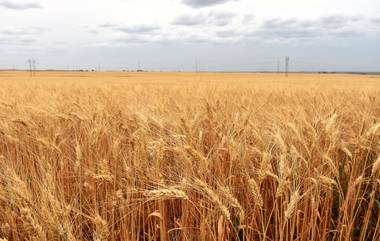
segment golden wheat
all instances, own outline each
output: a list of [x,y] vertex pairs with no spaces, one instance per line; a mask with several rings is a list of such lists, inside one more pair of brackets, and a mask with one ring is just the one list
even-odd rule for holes
[[379,75],[341,75],[291,74],[288,78],[274,74],[222,73],[85,73],[41,72],[38,78],[29,78],[25,72],[0,72],[0,241],[45,240],[70,241],[157,240],[228,240],[237,241],[260,240],[336,241],[341,240],[380,241],[380,108],[380,98],[375,98],[380,92]]

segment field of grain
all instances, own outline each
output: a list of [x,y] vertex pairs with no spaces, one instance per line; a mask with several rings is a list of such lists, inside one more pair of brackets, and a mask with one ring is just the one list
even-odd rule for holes
[[27,240],[36,241],[87,241],[188,240],[198,241],[247,240],[313,241],[338,240],[380,240],[380,76],[292,74],[287,78],[278,74],[188,73],[103,73],[44,72],[31,79],[26,72],[0,72],[0,240],[17,241]]

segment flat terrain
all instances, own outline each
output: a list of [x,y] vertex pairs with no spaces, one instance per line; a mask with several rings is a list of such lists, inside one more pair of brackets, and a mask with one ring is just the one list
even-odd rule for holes
[[284,74],[258,73],[185,73],[177,72],[173,73],[159,72],[155,73],[115,72],[38,72],[35,78],[30,78],[29,72],[12,72],[0,71],[0,81],[25,81],[32,82],[36,81],[40,82],[42,81],[66,83],[72,81],[78,83],[82,82],[87,84],[88,82],[95,83],[99,81],[117,84],[169,84],[172,86],[176,86],[184,84],[191,84],[195,85],[204,84],[230,84],[240,85],[245,84],[252,88],[267,87],[276,88],[283,87],[296,87],[309,88],[313,87],[342,88],[355,88],[359,87],[367,89],[380,87],[379,81],[380,75],[363,75],[341,74],[291,74],[286,78]]
[[281,74],[216,73],[40,72],[32,79],[28,72],[0,72],[0,240],[113,240],[282,240],[380,240],[380,76],[362,75],[346,75],[290,74],[288,78]]

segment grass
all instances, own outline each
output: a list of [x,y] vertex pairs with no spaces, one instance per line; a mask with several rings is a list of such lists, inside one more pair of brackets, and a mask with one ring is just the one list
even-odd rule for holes
[[380,78],[375,76],[294,74],[287,78],[276,74],[148,73],[38,73],[37,78],[29,79],[27,73],[0,72],[0,240],[79,240],[217,240],[281,240],[380,240],[380,99]]

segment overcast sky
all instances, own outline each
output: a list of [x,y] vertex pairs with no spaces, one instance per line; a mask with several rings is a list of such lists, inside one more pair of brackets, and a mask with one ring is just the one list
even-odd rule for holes
[[39,0],[0,0],[0,68],[25,68],[28,58],[36,59],[38,68],[83,69],[87,68],[116,69],[137,69],[139,61],[142,69],[157,70],[194,70],[197,61],[200,70],[276,70],[278,61],[282,70],[285,56],[290,55],[292,70],[335,70],[380,71],[380,0],[209,0]]

